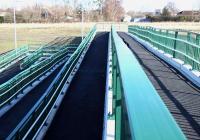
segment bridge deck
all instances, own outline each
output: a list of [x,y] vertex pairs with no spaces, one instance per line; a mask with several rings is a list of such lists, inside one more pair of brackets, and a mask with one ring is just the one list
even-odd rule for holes
[[92,42],[88,51],[77,73],[74,78],[66,95],[64,98],[62,103],[44,139],[57,139],[78,140],[101,140],[102,134],[103,121],[104,107],[104,98],[106,78],[107,49],[108,43],[108,33],[98,33]]
[[22,71],[20,68],[20,63],[18,60],[18,62],[14,64],[8,68],[4,71],[0,73],[0,84],[2,84],[9,80],[16,75]]
[[137,58],[152,83],[164,102],[172,114],[184,133],[189,140],[200,140],[200,90],[195,87],[182,75],[173,68],[157,57],[148,51],[132,38],[132,37],[125,33],[118,33],[121,37],[129,47]]

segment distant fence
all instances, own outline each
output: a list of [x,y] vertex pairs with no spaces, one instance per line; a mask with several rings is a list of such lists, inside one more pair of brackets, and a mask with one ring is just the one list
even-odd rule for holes
[[127,32],[128,32],[128,24],[124,23],[111,23],[107,22],[109,23],[99,23],[96,25],[98,33],[99,32],[105,31],[110,32],[111,30],[112,25],[114,24],[115,26],[116,31]]
[[159,29],[150,27],[130,26],[129,25],[128,31],[133,34],[152,44],[152,45],[160,50],[161,50],[175,58],[182,60],[185,63],[183,64],[187,64],[191,65],[192,69],[199,70],[200,70],[200,34],[182,30],[173,30]]

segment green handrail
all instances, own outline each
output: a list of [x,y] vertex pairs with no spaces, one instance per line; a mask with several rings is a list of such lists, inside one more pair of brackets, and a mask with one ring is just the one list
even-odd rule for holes
[[[192,37],[191,33],[189,31],[186,36],[180,35],[180,32],[176,31],[175,32],[173,35],[170,35],[169,32],[165,31],[167,32],[164,34],[160,31],[158,31],[153,28],[147,27],[129,26],[129,32],[152,44],[155,47],[169,54],[174,58],[180,59],[181,60],[186,64],[188,64],[192,66],[192,69],[199,70],[200,70],[200,44],[199,46],[200,39],[200,35],[198,34],[196,34],[196,38]],[[186,38],[187,36],[187,40]]]
[[24,59],[20,65],[21,68],[25,68],[28,67],[38,59],[41,57],[42,57],[43,53],[42,52],[43,47],[39,47],[34,53]]
[[23,53],[24,50],[28,50],[28,46],[23,46],[21,47],[16,49],[8,52],[9,53],[6,53],[0,56],[0,63],[2,63],[7,60],[9,60],[9,58],[16,55],[16,52],[20,54],[21,50]]
[[29,51],[29,47],[28,46],[25,46],[18,48],[5,54],[0,56],[0,68],[2,68],[6,66],[12,62],[14,60],[20,57],[25,54]]
[[34,65],[23,71],[5,83],[1,85],[0,86],[0,108],[11,101],[12,99],[18,95],[20,91],[26,87],[29,83],[36,79],[45,72],[47,71],[54,65],[58,62],[60,61],[67,56],[68,52],[68,48],[64,49],[66,50],[62,50],[52,56],[48,59],[39,63],[36,65]]
[[32,54],[23,60],[21,64],[20,63],[20,67],[24,69],[25,68],[26,68],[30,66],[40,58],[44,55],[42,54],[49,53],[56,53],[62,49],[66,49],[67,48],[73,52],[77,47],[77,45],[73,44],[65,44],[67,43],[63,44],[62,43],[61,48],[57,49],[52,48],[48,47],[50,48],[44,48],[44,46],[42,46],[39,48]]
[[186,140],[186,138],[160,97],[145,73],[137,60],[133,54],[118,35],[116,32],[114,27],[112,27],[111,36],[112,41],[113,61],[113,69],[112,73],[113,77],[112,81],[113,85],[112,87],[115,100],[114,101],[115,108],[114,109],[116,125],[115,132],[115,139],[118,140],[124,139],[141,140]]
[[[177,38],[188,41],[188,35],[189,37],[190,35],[190,39],[189,41],[192,43],[197,44],[196,40],[199,36],[200,34],[198,33],[187,30],[179,29],[165,29],[157,28],[153,27],[153,29],[151,26],[147,26],[143,28],[148,28],[152,29],[155,33],[158,33],[165,36],[171,37],[175,37],[176,35],[176,33],[178,33],[176,38]],[[136,26],[139,27],[141,26]],[[131,27],[130,25],[129,27]]]
[[87,36],[81,43],[78,48],[72,55],[69,59],[68,61],[56,77],[45,93],[34,106],[27,114],[23,119],[11,133],[7,138],[8,140],[13,139],[17,140],[21,139],[25,137],[25,139],[32,139],[37,132],[40,127],[47,116],[49,112],[53,106],[65,83],[71,73],[76,65],[84,50],[86,50],[87,45],[90,43],[96,33],[96,25]]

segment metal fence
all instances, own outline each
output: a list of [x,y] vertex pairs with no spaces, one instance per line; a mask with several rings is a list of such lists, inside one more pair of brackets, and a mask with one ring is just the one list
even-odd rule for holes
[[18,48],[14,50],[8,52],[4,54],[0,55],[0,71],[8,65],[20,57],[24,55],[29,51],[29,47],[28,46],[24,46],[19,48]]
[[129,49],[118,35],[115,29],[112,28],[111,36],[112,42],[113,58],[112,79],[113,97],[114,101],[113,106],[113,111],[115,115],[115,140],[128,140],[130,139],[135,140],[143,140],[147,139],[158,140],[186,140],[186,138],[174,119],[164,103],[151,83],[137,60]]
[[152,44],[152,45],[160,50],[164,51],[165,53],[169,54],[174,58],[180,59],[185,63],[183,64],[187,64],[191,65],[192,69],[199,70],[200,70],[200,34],[179,30],[168,30],[158,29],[150,27],[130,26],[129,27],[129,32],[135,35]]
[[49,87],[44,94],[22,120],[17,126],[11,133],[8,137],[7,139],[32,139],[39,130],[39,129],[44,122],[50,111],[52,109],[57,98],[62,92],[62,89],[65,84],[68,80],[69,76],[72,74],[75,67],[80,60],[80,57],[82,60],[83,54],[84,53],[86,53],[88,45],[96,34],[96,27],[94,27],[87,35],[76,50],[70,57],[68,61],[63,67],[59,73]]
[[115,27],[116,31],[127,32],[128,32],[128,24],[126,23],[118,23],[106,22],[108,23],[103,22],[102,23],[98,23],[96,24],[97,30],[97,32],[106,32],[104,31],[110,32],[111,30],[112,24],[115,24]]

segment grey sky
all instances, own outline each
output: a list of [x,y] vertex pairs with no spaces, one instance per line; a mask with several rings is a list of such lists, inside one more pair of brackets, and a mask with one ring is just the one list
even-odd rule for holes
[[[128,10],[141,11],[154,11],[154,9],[161,9],[169,2],[174,2],[179,10],[189,10],[200,9],[200,0],[123,0],[123,5],[127,12]],[[62,3],[63,0],[16,0],[17,1],[17,7],[25,6],[29,5],[33,5],[37,1],[43,4],[52,5],[56,3],[57,4]],[[13,2],[14,0],[0,0],[0,5],[1,9],[3,6],[4,8],[11,7],[13,6]],[[87,6],[90,0],[84,0],[84,2]]]
[[143,11],[154,11],[154,9],[161,9],[169,2],[174,2],[176,6],[179,10],[185,10],[200,9],[200,0],[123,0],[123,4],[126,9],[126,10]]

